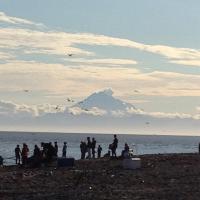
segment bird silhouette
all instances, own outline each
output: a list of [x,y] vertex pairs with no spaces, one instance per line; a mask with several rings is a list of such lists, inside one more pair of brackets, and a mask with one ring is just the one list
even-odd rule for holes
[[59,108],[59,106],[56,106],[55,109],[58,110]]
[[69,57],[73,56],[73,54],[68,54]]
[[74,102],[74,100],[69,98],[67,98],[67,101],[70,102]]
[[134,90],[135,93],[139,93],[139,90]]

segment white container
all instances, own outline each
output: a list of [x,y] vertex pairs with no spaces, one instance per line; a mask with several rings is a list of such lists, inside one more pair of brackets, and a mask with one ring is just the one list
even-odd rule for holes
[[128,158],[123,160],[123,164],[122,164],[124,169],[136,169],[141,168],[141,159],[139,158]]

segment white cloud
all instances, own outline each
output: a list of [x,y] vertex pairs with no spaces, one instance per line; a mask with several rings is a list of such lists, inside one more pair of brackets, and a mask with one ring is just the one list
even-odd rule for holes
[[192,59],[188,59],[188,60],[181,59],[183,60],[173,60],[169,62],[172,63],[183,65],[196,66],[200,66],[200,58],[199,60],[196,58]]
[[0,50],[0,59],[5,61],[8,60],[16,58],[15,57],[13,54],[5,52],[1,52]]
[[[113,111],[109,112],[106,110],[101,109],[97,107],[93,107],[89,109],[84,109],[80,107],[70,107],[59,105],[60,106],[48,104],[31,105],[21,104],[12,103],[14,102],[0,100],[0,115],[3,116],[16,117],[21,118],[29,116],[30,117],[34,119],[34,118],[43,117],[45,118],[47,114],[54,114],[55,120],[57,116],[58,118],[57,114],[62,114],[62,116],[66,115],[70,116],[77,116],[77,117],[81,115],[100,116],[107,116],[117,118],[125,118],[133,116],[133,117],[137,116],[150,117],[156,119],[189,119],[198,120],[200,119],[200,115],[198,114],[193,115],[185,113],[179,113],[151,112],[146,112],[140,109],[130,108],[126,108],[126,110],[111,110]],[[199,107],[197,107],[197,110],[199,110]]]
[[200,112],[200,106],[197,106],[196,109],[197,112]]
[[31,105],[23,104],[17,104],[10,101],[8,101],[0,100],[0,115],[8,116],[13,117],[26,117],[28,116],[34,118],[43,116],[47,114],[54,113],[54,114],[59,113],[64,113],[66,109],[66,106],[58,105],[60,106],[48,104]]
[[194,115],[183,113],[173,113],[157,112],[146,112],[142,110],[138,109],[136,110],[131,108],[127,108],[127,113],[128,113],[132,115],[141,115],[148,116],[156,118],[164,118],[173,119],[177,118],[182,119],[196,119],[196,115],[192,116]]
[[72,114],[77,116],[78,115],[84,114],[96,116],[102,116],[107,114],[107,111],[96,107],[93,107],[88,110],[89,109],[83,109],[79,107],[72,107],[68,109],[68,112]]
[[[66,97],[79,98],[86,96],[95,91],[110,87],[115,91],[117,96],[123,97],[128,95],[128,99],[133,96],[140,95],[172,96],[200,96],[200,92],[199,88],[200,82],[200,75],[185,74],[172,72],[161,72],[157,71],[149,73],[144,73],[135,68],[109,67],[98,67],[94,65],[89,66],[81,65],[79,67],[67,66],[60,64],[49,64],[33,62],[29,62],[13,61],[13,62],[2,64],[0,66],[0,92],[16,92],[15,96],[32,96],[34,92],[39,92],[40,99],[44,102],[44,97],[53,102],[51,95],[57,96],[57,99],[61,101]],[[28,93],[23,93],[24,88],[31,91]],[[140,93],[135,93],[136,89]]]
[[[43,31],[15,28],[4,28],[0,30],[0,47],[14,49],[23,48],[25,54],[30,54],[34,53],[41,54],[52,54],[64,56],[66,57],[69,53],[77,56],[82,55],[88,56],[89,55],[95,55],[95,53],[87,51],[77,47],[80,44],[92,45],[111,46],[115,46],[131,48],[160,55],[165,57],[169,59],[169,62],[178,64],[187,65],[199,66],[200,58],[200,51],[195,49],[187,48],[182,48],[172,47],[164,45],[149,45],[133,41],[126,39],[116,38],[102,35],[98,35],[86,33],[72,33],[49,31]],[[92,61],[77,58],[73,58],[72,62],[87,62],[88,64],[107,63],[112,64],[110,63],[116,64],[116,60],[112,59],[96,59],[90,60]],[[122,65],[125,61],[131,64],[136,64],[136,61],[124,60],[123,59],[122,64],[119,58],[118,63]]]
[[0,100],[0,114],[1,116],[20,117],[28,116],[28,115],[34,119],[35,118],[44,116],[44,118],[46,114],[56,114],[54,115],[61,113],[65,115],[70,114],[77,115],[85,114],[95,116],[102,116],[107,114],[107,111],[102,109],[96,108],[98,107],[93,107],[88,110],[84,109],[82,109],[79,107],[70,107],[59,105],[44,104],[34,105],[18,104],[8,101],[6,101]]
[[111,111],[112,116],[121,118],[125,116],[126,116],[127,113],[121,110],[115,110]]
[[130,65],[136,65],[137,63],[137,61],[128,59],[114,59],[110,58],[108,59],[67,59],[68,61],[78,63],[90,65],[109,65],[113,66]]
[[13,24],[17,25],[18,24],[28,25],[42,27],[46,27],[41,23],[36,23],[29,20],[24,19],[15,17],[12,17],[7,15],[3,12],[0,12],[0,22]]

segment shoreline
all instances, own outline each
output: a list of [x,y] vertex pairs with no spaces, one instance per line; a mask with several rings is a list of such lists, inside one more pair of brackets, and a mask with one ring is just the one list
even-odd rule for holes
[[136,199],[146,199],[150,200],[161,199],[179,200],[186,199],[199,199],[200,191],[200,155],[196,153],[192,153],[186,154],[183,153],[179,154],[155,154],[138,156],[141,160],[142,165],[140,169],[132,170],[124,170],[122,167],[122,159],[110,159],[106,158],[91,160],[76,160],[74,168],[58,168],[54,166],[50,167],[36,168],[35,169],[27,168],[23,169],[16,166],[6,166],[0,169],[0,192],[1,200],[26,200],[41,200],[45,199],[52,200],[60,199],[61,200],[68,199],[77,200],[85,199],[90,200],[94,199],[98,200],[125,199],[129,200]]

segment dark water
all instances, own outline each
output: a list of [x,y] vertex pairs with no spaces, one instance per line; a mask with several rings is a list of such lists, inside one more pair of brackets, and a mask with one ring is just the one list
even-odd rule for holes
[[[89,134],[81,133],[83,134],[71,133],[36,133],[4,132],[0,132],[0,155],[5,158],[9,158],[14,156],[14,151],[16,144],[20,144],[21,147],[23,143],[27,143],[31,151],[30,154],[31,156],[34,145],[38,143],[39,147],[41,142],[52,142],[57,141],[59,146],[59,155],[61,155],[61,151],[64,140],[68,143],[68,147],[67,156],[74,157],[79,160],[80,156],[80,151],[79,146],[81,140],[86,140],[86,136],[95,137],[98,145],[99,143],[103,149],[103,154],[108,151],[108,146],[113,140],[113,135],[97,134]],[[170,153],[192,153],[198,151],[198,144],[200,141],[200,137],[196,136],[155,136],[133,135],[118,135],[119,143],[118,154],[120,154],[125,142],[129,143],[130,148],[134,148],[137,154],[147,154]],[[6,159],[4,163],[9,164],[15,163],[13,159]]]

